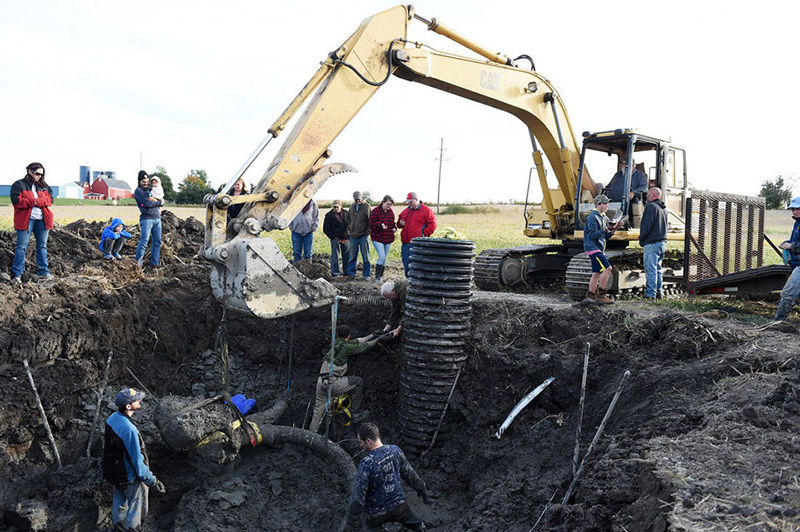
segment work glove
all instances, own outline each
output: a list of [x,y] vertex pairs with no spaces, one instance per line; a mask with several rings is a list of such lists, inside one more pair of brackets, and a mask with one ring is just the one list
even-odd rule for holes
[[390,331],[388,332],[382,333],[377,339],[379,343],[381,343],[386,342],[395,338],[394,333]]
[[165,493],[166,489],[164,485],[160,480],[156,479],[153,485],[153,488],[160,493]]

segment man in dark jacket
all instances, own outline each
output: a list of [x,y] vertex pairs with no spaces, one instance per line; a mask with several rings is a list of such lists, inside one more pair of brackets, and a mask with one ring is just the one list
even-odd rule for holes
[[781,292],[781,298],[776,310],[773,321],[783,321],[787,319],[800,294],[800,197],[795,197],[791,202],[788,208],[792,213],[792,217],[795,221],[789,240],[782,242],[779,247],[788,252],[789,259],[787,263],[793,269]]
[[26,166],[26,176],[12,184],[10,191],[10,197],[14,211],[14,225],[17,237],[14,258],[12,265],[13,281],[20,285],[25,267],[25,259],[28,245],[32,233],[36,240],[36,257],[37,273],[41,280],[51,280],[52,276],[49,271],[49,265],[47,257],[47,243],[49,232],[53,227],[54,215],[49,208],[52,204],[52,191],[45,181],[45,170],[42,164],[35,162]]
[[140,212],[140,237],[134,259],[141,266],[148,242],[152,236],[153,241],[152,245],[150,263],[151,267],[157,267],[159,263],[162,231],[160,208],[163,202],[149,196],[149,175],[142,169],[137,176],[139,185],[135,191],[134,196]]
[[149,468],[149,463],[145,446],[138,429],[132,419],[134,412],[141,408],[141,402],[145,394],[126,387],[116,395],[115,402],[118,410],[108,418],[105,429],[105,442],[103,460],[103,478],[114,485],[113,493],[112,520],[116,530],[137,530],[148,513],[148,490],[151,486],[161,493],[165,493],[165,487],[156,477]]
[[[346,273],[349,260],[349,245],[347,228],[349,220],[349,213],[343,210],[341,200],[333,200],[332,209],[325,215],[323,223],[323,232],[330,239],[331,251],[330,261],[331,273],[333,277],[341,276],[343,271]],[[342,268],[340,272],[339,265],[339,258],[341,256]]]
[[662,262],[665,254],[667,237],[667,207],[661,199],[661,190],[655,186],[649,189],[647,198],[648,202],[644,210],[641,222],[639,242],[643,249],[644,266],[646,275],[646,283],[645,298],[653,300],[662,297]]
[[357,272],[357,263],[359,251],[361,252],[363,264],[363,278],[366,279],[370,277],[369,244],[369,217],[371,208],[369,204],[363,201],[363,194],[359,191],[355,191],[353,194],[354,203],[350,206],[349,213],[348,234],[349,232],[349,262],[346,275],[351,277],[355,277]]

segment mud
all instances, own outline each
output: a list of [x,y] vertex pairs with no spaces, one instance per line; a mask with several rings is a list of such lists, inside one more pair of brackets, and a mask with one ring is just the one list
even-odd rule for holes
[[[746,322],[671,311],[662,306],[627,300],[608,307],[571,303],[562,290],[543,294],[497,294],[476,292],[467,359],[435,443],[424,456],[409,453],[409,459],[428,484],[433,501],[428,507],[407,488],[409,502],[431,530],[577,530],[797,530],[800,504],[800,401],[799,336],[792,331],[762,330]],[[96,245],[103,223],[76,222],[51,232],[49,249],[55,281],[41,283],[27,273],[21,288],[3,280],[0,310],[0,527],[12,530],[90,530],[110,526],[111,489],[100,478],[101,432],[95,436],[89,459],[85,456],[99,388],[109,351],[113,352],[109,383],[101,400],[100,426],[113,410],[113,395],[123,386],[139,387],[132,374],[152,393],[135,416],[148,447],[152,468],[167,487],[167,494],[151,493],[147,530],[336,530],[348,502],[349,484],[341,468],[307,446],[288,444],[251,448],[244,439],[223,456],[201,450],[177,451],[165,444],[155,423],[156,401],[171,395],[197,402],[224,392],[222,359],[214,347],[222,313],[208,286],[209,265],[196,257],[204,236],[201,222],[164,214],[163,268],[142,272],[132,260],[138,230],[118,261],[104,260]],[[330,310],[325,307],[269,322],[232,314],[227,321],[229,391],[256,399],[256,412],[263,412],[288,391],[288,407],[276,423],[300,428],[308,423],[320,358],[330,341]],[[366,378],[364,404],[388,443],[398,443],[397,400],[404,345],[399,340],[352,359],[350,373]],[[388,312],[373,281],[333,279],[348,300],[340,306],[339,319],[361,336],[381,327]],[[632,373],[569,501],[562,502],[572,477],[585,344],[589,343],[590,355],[580,449],[582,459],[626,370]],[[493,434],[517,402],[551,375],[556,380],[518,416],[500,440]],[[28,359],[64,468],[59,471],[22,365]],[[358,462],[360,456],[352,428],[336,424],[332,438]],[[0,232],[0,276],[10,271],[15,235]],[[326,256],[301,266],[310,276],[328,276]],[[403,269],[392,263],[385,278],[400,278]]]

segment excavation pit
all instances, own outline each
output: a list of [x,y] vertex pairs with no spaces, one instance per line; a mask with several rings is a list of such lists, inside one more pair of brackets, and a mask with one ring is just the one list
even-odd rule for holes
[[[564,292],[519,295],[476,291],[462,370],[435,443],[425,456],[408,447],[409,460],[428,484],[433,503],[427,506],[406,488],[410,504],[432,530],[530,530],[552,499],[536,530],[676,530],[703,527],[718,531],[760,522],[775,522],[775,528],[796,526],[800,411],[797,335],[631,301],[603,308],[571,302]],[[95,246],[99,224],[80,222],[52,231],[49,245],[56,282],[39,284],[27,278],[19,290],[2,281],[0,352],[0,504],[5,528],[54,529],[92,530],[109,524],[110,488],[101,481],[97,463],[102,439],[96,436],[88,460],[85,456],[99,386],[109,351],[113,351],[109,382],[101,403],[101,424],[113,410],[113,394],[124,385],[138,387],[131,372],[154,394],[136,415],[155,471],[167,487],[166,495],[151,493],[150,530],[335,530],[349,500],[349,482],[340,467],[311,449],[294,443],[252,448],[244,441],[229,459],[173,450],[164,442],[154,422],[157,398],[175,396],[200,400],[222,393],[222,360],[212,348],[222,312],[208,289],[208,265],[195,256],[202,242],[202,224],[166,215],[164,269],[142,274],[132,260],[132,245],[125,249],[121,261],[105,261]],[[308,423],[321,356],[330,343],[330,310],[318,309],[271,321],[228,314],[230,392],[256,399],[256,413],[265,411],[289,388],[287,407],[276,425],[299,428]],[[426,351],[412,342],[397,341],[353,358],[349,373],[365,378],[364,403],[388,443],[398,443],[401,429],[398,407],[405,355],[409,366],[448,374],[454,361],[424,365]],[[375,282],[335,280],[335,286],[351,300],[340,307],[339,320],[362,336],[382,327],[389,310],[379,298]],[[591,346],[580,453],[583,457],[625,370],[632,374],[569,502],[561,504],[571,477],[585,343]],[[28,358],[65,469],[59,472],[21,363]],[[518,416],[500,440],[493,435],[517,402],[551,375],[556,380]],[[357,462],[359,455],[352,428],[335,425],[334,438]],[[8,271],[15,236],[0,232],[0,265]],[[409,396],[421,410],[441,403],[426,396],[440,392],[431,388]],[[324,272],[326,257],[317,257],[308,270]],[[402,270],[393,264],[385,277],[400,278]]]

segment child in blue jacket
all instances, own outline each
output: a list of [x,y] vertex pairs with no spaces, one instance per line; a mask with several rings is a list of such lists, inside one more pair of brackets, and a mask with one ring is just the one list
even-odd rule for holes
[[120,218],[114,218],[109,226],[105,227],[102,233],[99,249],[103,252],[106,259],[121,259],[120,252],[126,240],[131,238],[131,234],[124,230],[125,226]]

